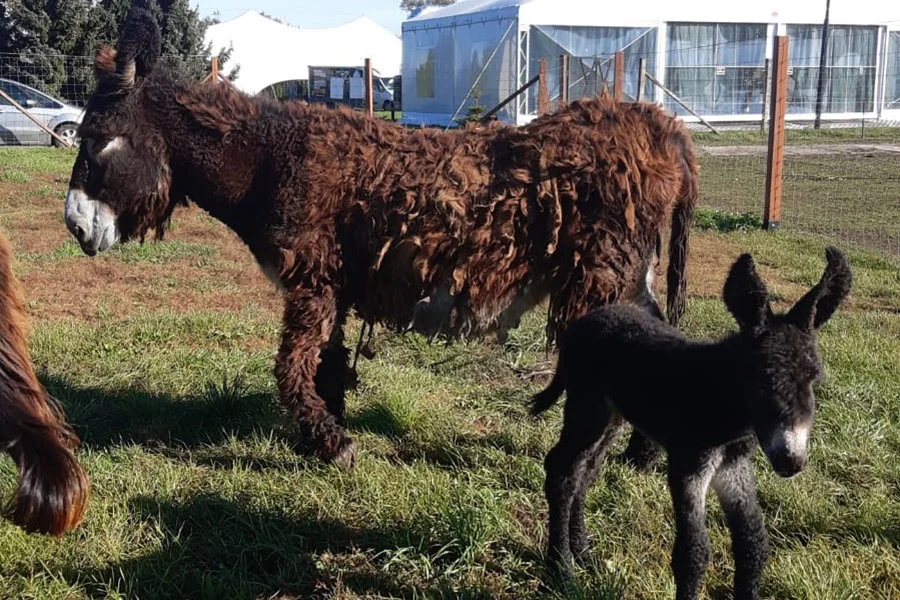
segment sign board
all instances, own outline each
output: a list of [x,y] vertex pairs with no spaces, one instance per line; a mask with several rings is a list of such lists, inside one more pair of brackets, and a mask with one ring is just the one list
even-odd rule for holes
[[309,71],[309,92],[308,101],[313,102],[326,102],[330,104],[344,104],[357,108],[362,108],[365,103],[364,67],[340,67],[310,66]]

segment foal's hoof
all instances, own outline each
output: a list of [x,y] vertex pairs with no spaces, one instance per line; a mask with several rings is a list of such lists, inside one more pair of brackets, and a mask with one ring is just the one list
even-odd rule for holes
[[340,469],[343,470],[350,470],[355,464],[357,448],[354,440],[348,438],[336,454],[330,458],[330,462]]

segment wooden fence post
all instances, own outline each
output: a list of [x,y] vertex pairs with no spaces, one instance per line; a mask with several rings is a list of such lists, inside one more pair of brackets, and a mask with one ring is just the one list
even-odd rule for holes
[[614,98],[617,102],[621,102],[623,98],[624,68],[624,53],[621,51],[617,51],[614,56]]
[[780,209],[782,193],[785,133],[785,120],[787,96],[788,36],[778,36],[775,43],[771,85],[772,95],[767,164],[765,203],[763,220],[764,228],[770,230],[777,228],[780,220]]
[[568,69],[569,59],[568,55],[564,54],[560,56],[559,79],[559,94],[558,109],[568,105],[568,93],[569,89],[568,78]]
[[550,112],[549,92],[546,79],[546,59],[542,58],[539,61],[539,70],[538,91],[537,108],[539,116],[544,115]]
[[364,83],[365,87],[366,109],[366,114],[373,118],[374,114],[373,83],[372,76],[371,58],[365,58],[365,76]]
[[639,60],[639,71],[638,88],[636,101],[641,102],[644,100],[645,89],[646,75],[646,59],[642,57]]
[[219,82],[219,73],[218,56],[213,56],[211,60],[211,73],[210,78],[213,85],[217,85]]

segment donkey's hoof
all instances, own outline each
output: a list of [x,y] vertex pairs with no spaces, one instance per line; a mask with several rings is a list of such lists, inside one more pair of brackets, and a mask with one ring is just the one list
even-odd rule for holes
[[356,458],[357,449],[355,441],[348,438],[346,442],[334,456],[330,458],[330,462],[340,469],[343,470],[348,470],[354,467]]

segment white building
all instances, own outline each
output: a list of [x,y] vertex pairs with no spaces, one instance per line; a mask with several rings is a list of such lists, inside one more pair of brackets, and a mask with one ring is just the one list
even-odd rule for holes
[[[648,0],[610,3],[590,0],[462,0],[451,6],[424,11],[403,23],[403,122],[447,125],[466,112],[468,94],[476,80],[481,103],[490,109],[536,75],[540,58],[546,59],[548,84],[551,100],[559,96],[559,55],[569,55],[569,99],[598,93],[603,80],[612,80],[610,55],[621,49],[625,57],[624,94],[636,97],[639,59],[645,57],[648,72],[709,120],[728,121],[759,120],[762,113],[766,58],[771,58],[775,35],[790,36],[788,118],[795,121],[814,117],[825,0],[761,0],[746,2]],[[828,81],[823,118],[834,119],[869,117],[900,118],[900,3],[871,0],[832,0]],[[522,125],[536,116],[536,89],[535,85],[499,113],[500,119]],[[646,94],[684,116],[688,114],[659,89],[651,85]]]
[[400,73],[401,41],[396,35],[367,17],[361,17],[349,23],[337,27],[321,29],[305,29],[277,22],[249,9],[236,18],[212,26],[207,29],[205,43],[212,43],[213,53],[218,53],[220,49],[234,46],[229,65],[240,65],[240,73],[235,83],[238,88],[252,95],[272,85],[284,82],[308,80],[308,66],[354,67],[362,66],[366,58],[371,58],[373,68],[381,77],[392,77]]

